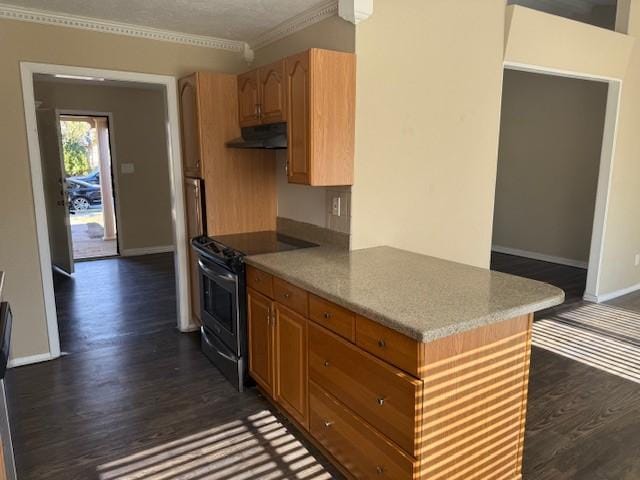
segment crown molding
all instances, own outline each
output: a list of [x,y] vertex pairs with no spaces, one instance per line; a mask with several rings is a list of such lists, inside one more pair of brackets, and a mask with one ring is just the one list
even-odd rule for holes
[[289,19],[270,30],[260,35],[253,40],[249,44],[252,50],[256,50],[312,25],[330,17],[337,15],[338,11],[338,0],[328,0]]
[[373,12],[373,0],[339,0],[339,9],[338,13],[340,17],[356,25],[370,17]]
[[194,35],[176,32],[85,17],[63,14],[40,10],[23,8],[0,3],[0,18],[74,28],[135,37],[190,45],[194,46],[232,51],[241,53],[245,51],[245,42],[214,37]]

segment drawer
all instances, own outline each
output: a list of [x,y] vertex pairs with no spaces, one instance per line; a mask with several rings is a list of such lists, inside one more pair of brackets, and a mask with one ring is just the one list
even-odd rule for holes
[[416,456],[416,436],[420,429],[420,398],[422,390],[422,381],[415,379],[396,368],[376,358],[338,336],[311,322],[308,326],[308,360],[309,378],[338,399],[412,456]]
[[273,276],[267,273],[248,265],[246,270],[247,286],[269,297],[273,298]]
[[309,318],[320,324],[326,328],[343,337],[355,343],[355,314],[350,311],[314,295],[309,294]]
[[273,284],[273,299],[278,302],[286,306],[292,310],[304,316],[308,316],[308,296],[307,292],[287,282],[276,277],[274,277]]
[[313,437],[341,464],[357,479],[375,479],[412,480],[416,469],[416,461],[389,442],[381,435],[360,419],[355,416],[346,408],[328,395],[317,385],[310,383],[310,431]]
[[368,352],[405,371],[418,378],[422,378],[421,373],[423,344],[396,331],[358,315],[356,319],[356,344]]

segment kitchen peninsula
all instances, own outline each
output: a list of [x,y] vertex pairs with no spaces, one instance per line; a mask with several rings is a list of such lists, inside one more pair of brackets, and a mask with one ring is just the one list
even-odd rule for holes
[[280,253],[246,257],[247,268],[250,372],[262,391],[350,478],[437,479],[520,479],[521,473],[533,312],[559,304],[565,299],[563,291],[547,284],[388,247],[379,247],[349,252],[328,246]]

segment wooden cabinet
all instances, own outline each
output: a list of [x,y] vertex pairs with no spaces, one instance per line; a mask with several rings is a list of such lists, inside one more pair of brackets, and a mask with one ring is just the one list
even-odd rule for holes
[[271,300],[250,289],[248,291],[248,323],[249,357],[249,372],[256,382],[269,394],[273,394],[273,343],[272,320],[272,304]]
[[317,186],[348,185],[353,184],[353,169],[355,122],[355,58],[354,54],[318,49],[311,49],[285,59],[286,85],[286,97],[288,128],[288,182]]
[[289,182],[314,186],[351,185],[353,181],[353,167],[355,124],[355,54],[314,48],[238,76],[239,125],[243,127],[282,122],[287,122],[288,147],[287,168]]
[[260,124],[259,107],[258,71],[253,70],[238,76],[238,103],[239,125],[242,127],[248,127]]
[[182,150],[183,170],[184,176],[189,177],[202,177],[201,165],[200,138],[199,106],[198,101],[199,97],[198,92],[198,73],[195,73],[179,80],[180,111],[181,117]]
[[246,127],[283,122],[286,121],[284,69],[284,59],[272,64],[245,73],[238,76],[238,100],[239,126]]
[[266,124],[277,123],[286,121],[286,99],[285,90],[284,59],[272,64],[262,67],[258,70],[259,88],[259,111],[261,123]]
[[307,358],[307,320],[303,317],[276,302],[275,307],[274,344],[275,356],[275,400],[296,420],[306,428],[308,427]]
[[[267,395],[298,425],[308,430],[310,437],[348,477],[357,479],[384,478],[403,480],[458,478],[486,478],[489,473],[500,472],[500,478],[521,478],[521,470],[532,315],[525,315],[425,343],[419,342],[385,326],[360,316],[281,279],[251,267],[249,281],[256,285],[269,285],[270,299],[249,288],[250,327],[250,372]],[[268,324],[269,312],[275,312],[275,320]]]
[[286,410],[293,418],[306,427],[308,423],[307,362],[307,320],[302,316],[275,302],[249,287],[248,297],[249,372],[260,387]]

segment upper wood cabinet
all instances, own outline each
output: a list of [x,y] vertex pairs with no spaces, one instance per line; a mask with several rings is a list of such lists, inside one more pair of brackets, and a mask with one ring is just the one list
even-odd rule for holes
[[238,76],[238,105],[239,123],[241,127],[245,127],[254,126],[260,124],[259,110],[260,106],[258,80],[258,70],[253,70]]
[[355,120],[355,55],[348,53],[317,49],[311,49],[285,59],[287,116],[288,122],[288,182],[316,186],[349,185],[353,184],[353,171]]
[[353,185],[353,171],[355,120],[355,82],[356,60],[354,54],[314,48],[238,76],[239,124],[243,127],[282,122],[287,122],[288,142],[287,172],[289,182],[314,186]]
[[286,121],[286,107],[285,80],[284,69],[285,63],[283,59],[272,64],[262,67],[258,70],[259,88],[259,112],[261,123],[266,124],[277,123]]
[[179,79],[180,110],[181,118],[182,148],[183,170],[185,176],[190,177],[202,177],[202,166],[200,146],[199,114],[198,89],[198,73]]
[[284,80],[284,60],[244,73],[238,76],[239,126],[246,127],[283,122],[286,118]]

